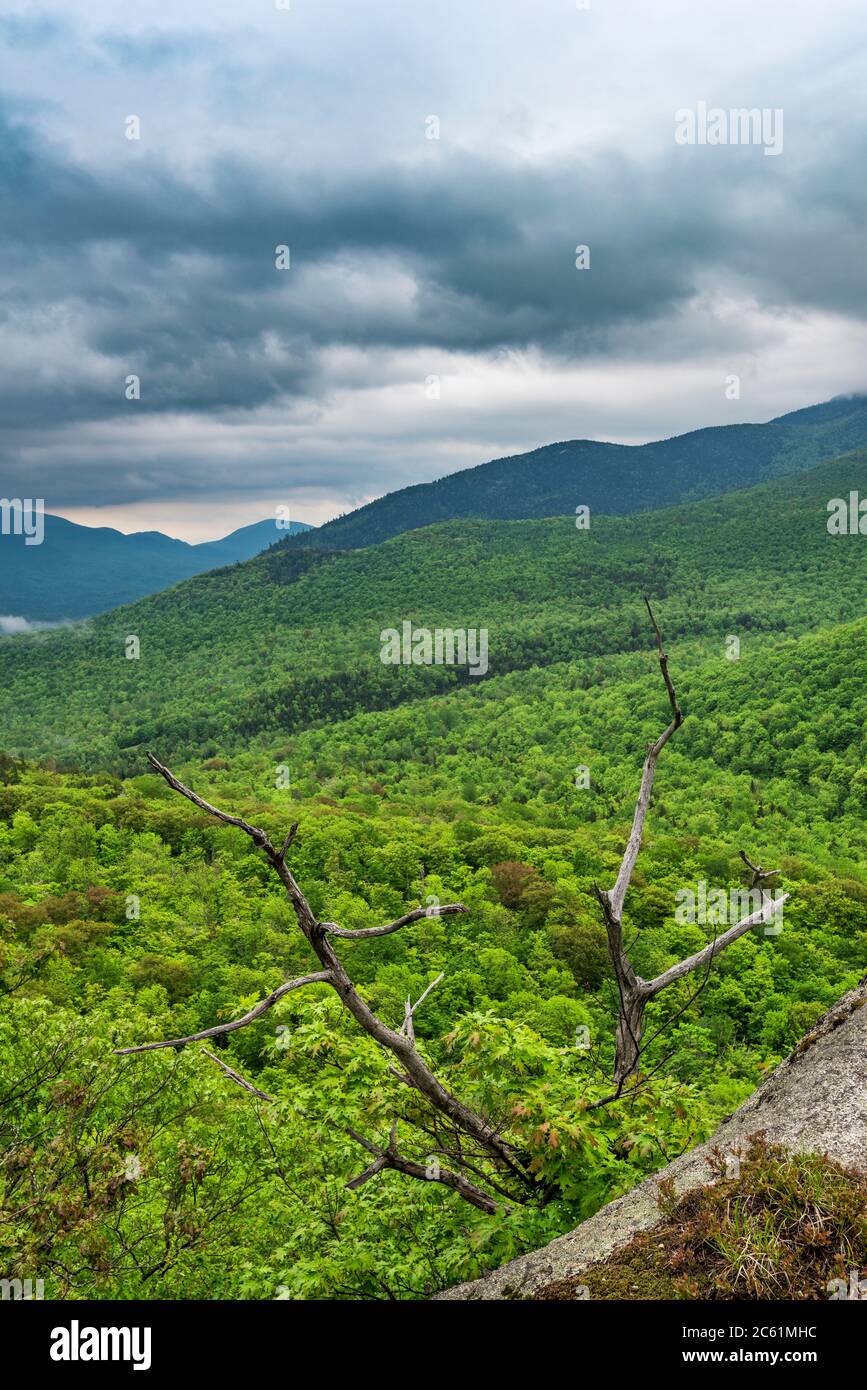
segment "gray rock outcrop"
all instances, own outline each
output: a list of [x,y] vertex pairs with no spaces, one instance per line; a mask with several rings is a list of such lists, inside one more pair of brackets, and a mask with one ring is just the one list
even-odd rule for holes
[[492,1300],[527,1297],[552,1282],[573,1277],[627,1243],[637,1232],[651,1229],[660,1219],[657,1189],[660,1178],[674,1178],[675,1189],[681,1193],[712,1180],[707,1158],[712,1147],[736,1155],[750,1136],[762,1130],[768,1140],[798,1151],[822,1152],[843,1165],[867,1170],[867,1006],[867,978],[837,1002],[745,1103],[716,1132],[708,1142],[690,1151],[604,1208],[570,1232],[473,1282],[463,1283],[436,1296],[441,1300]]

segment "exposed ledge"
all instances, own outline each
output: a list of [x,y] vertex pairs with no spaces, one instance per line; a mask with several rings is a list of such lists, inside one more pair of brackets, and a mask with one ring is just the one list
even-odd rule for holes
[[713,1146],[735,1154],[748,1136],[763,1130],[769,1140],[796,1150],[822,1152],[844,1165],[867,1169],[867,1007],[867,976],[858,987],[841,998],[754,1093],[705,1143],[689,1152],[602,1209],[571,1232],[477,1280],[456,1286],[435,1296],[440,1300],[494,1300],[527,1297],[551,1282],[575,1276],[660,1220],[656,1188],[661,1177],[672,1177],[679,1193],[710,1181],[711,1173],[706,1158]]

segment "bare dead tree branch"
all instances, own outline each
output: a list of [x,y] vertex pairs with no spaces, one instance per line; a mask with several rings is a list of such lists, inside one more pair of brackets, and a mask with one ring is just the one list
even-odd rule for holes
[[763,886],[764,880],[774,877],[779,875],[781,871],[778,869],[767,871],[752,862],[743,850],[739,850],[739,856],[747,867],[751,870],[753,876],[751,881],[750,888],[754,888],[758,886]]
[[423,1181],[439,1183],[459,1193],[465,1201],[488,1214],[493,1214],[500,1210],[499,1203],[463,1176],[437,1164],[426,1166],[405,1157],[398,1152],[396,1146],[396,1125],[393,1125],[387,1149],[377,1146],[353,1129],[347,1129],[350,1136],[370,1153],[375,1155],[375,1162],[347,1184],[348,1188],[356,1188],[383,1169],[391,1169]]
[[[533,1174],[526,1159],[483,1114],[477,1114],[441,1084],[417,1048],[413,1015],[443,976],[429,984],[415,1004],[407,997],[401,1024],[396,1030],[382,1021],[359,994],[332,945],[333,938],[356,940],[385,936],[426,917],[463,913],[468,910],[460,903],[413,909],[391,923],[356,930],[318,919],[285,860],[299,827],[293,824],[278,851],[262,828],[213,806],[183,784],[151,753],[148,761],[173,789],[219,821],[242,830],[264,855],[282,883],[303,936],[324,968],[319,972],[285,983],[240,1019],[182,1038],[121,1049],[123,1054],[168,1047],[179,1047],[248,1025],[291,990],[304,983],[327,982],[356,1022],[391,1058],[389,1073],[428,1103],[431,1120],[408,1117],[415,1128],[438,1137],[437,1150],[449,1154],[458,1171],[423,1165],[397,1150],[397,1120],[385,1148],[349,1129],[350,1136],[370,1153],[374,1161],[346,1186],[355,1191],[387,1168],[427,1181],[438,1181],[481,1210],[492,1212],[500,1209],[499,1195],[515,1201],[503,1183],[544,1200],[550,1194]],[[623,940],[623,908],[640,850],[660,754],[684,719],[670,671],[662,634],[649,599],[643,597],[655,638],[659,665],[672,716],[658,737],[647,745],[631,827],[613,886],[607,891],[593,885],[604,922],[617,990],[618,1008],[612,1093],[589,1106],[595,1109],[627,1094],[632,1096],[645,1087],[669,1057],[639,1075],[644,1039],[644,1017],[647,1004],[669,985],[698,971],[704,973],[701,983],[674,1017],[679,1017],[703,989],[716,956],[753,927],[772,920],[789,896],[769,897],[764,885],[781,871],[763,869],[740,850],[739,855],[751,875],[750,890],[761,889],[761,905],[701,949],[648,981],[637,975]],[[271,1099],[212,1053],[207,1053],[232,1080],[259,1098]],[[468,1171],[489,1187],[488,1192],[465,1176]],[[491,1174],[478,1165],[488,1163]]]
[[604,891],[594,884],[594,892],[601,907],[619,999],[612,1094],[594,1103],[593,1108],[620,1098],[627,1081],[636,1074],[641,1059],[645,1009],[649,1001],[667,986],[697,970],[709,969],[716,956],[753,927],[771,920],[787,900],[788,894],[772,900],[764,891],[764,883],[778,874],[779,870],[766,871],[751,861],[743,850],[738,853],[752,874],[750,892],[761,885],[761,906],[698,951],[648,982],[637,975],[623,943],[622,919],[624,903],[640,849],[659,756],[666,744],[683,722],[683,716],[671,676],[661,631],[648,597],[643,597],[655,636],[660,669],[672,714],[670,721],[656,740],[647,747],[631,829],[612,890]]
[[[450,904],[437,908],[417,908],[385,926],[354,931],[319,921],[284,858],[297,829],[293,826],[279,851],[264,830],[209,803],[177,779],[151,752],[147,759],[169,786],[211,816],[244,832],[263,853],[283,885],[302,933],[324,970],[284,984],[242,1018],[183,1038],[145,1044],[119,1050],[125,1054],[183,1045],[219,1035],[250,1024],[288,992],[303,983],[326,982],[334,989],[342,1004],[369,1036],[397,1060],[391,1071],[420,1094],[439,1112],[479,1145],[497,1172],[507,1174],[526,1193],[535,1194],[539,1184],[520,1154],[489,1123],[444,1087],[422,1056],[415,1043],[412,1014],[421,1002],[410,1008],[399,1031],[387,1026],[373,1011],[358,992],[331,944],[332,936],[358,938],[384,935],[427,916],[466,912],[464,905]],[[473,1205],[481,1205],[473,1186],[454,1173],[445,1182]],[[395,1154],[389,1154],[388,1166],[419,1177],[418,1166]]]
[[240,828],[262,847],[270,843],[265,832],[242,819],[222,811],[206,801],[175,778],[171,771],[156,758],[152,753],[148,752],[146,756],[151,765],[166,781],[168,785],[206,812],[224,823]]
[[401,1026],[401,1030],[414,1045],[415,1043],[415,1037],[411,1001],[408,995],[405,1004],[404,1021]]
[[299,822],[294,822],[290,827],[279,853],[280,860],[284,860],[287,853],[296,836],[299,826]]
[[415,909],[393,922],[375,927],[356,929],[348,929],[331,922],[320,922],[321,929],[329,934],[346,939],[360,939],[385,936],[425,917],[467,913],[468,909],[460,904],[448,904],[443,906]]
[[486,1156],[478,1146],[470,1146],[463,1135],[438,1114],[431,1111],[426,1116],[407,1114],[403,1117],[406,1122],[429,1140],[428,1154],[442,1156],[449,1162],[455,1164],[461,1172],[475,1175],[487,1188],[499,1193],[511,1204],[515,1196],[501,1183],[481,1167]]
[[[670,1029],[689,1009],[707,985],[711,972],[714,957],[709,955],[704,973],[697,986],[677,1010],[672,1018],[668,1019],[664,1026]],[[660,1035],[663,1028],[659,1028],[648,1037],[643,1040],[643,1048],[649,1047],[656,1037]]]
[[717,937],[700,951],[676,964],[649,982],[644,982],[644,991],[647,998],[651,998],[668,985],[692,972],[710,964],[717,955],[753,927],[767,923],[776,915],[789,898],[787,893],[776,899],[771,899],[767,894],[761,907]]
[[640,848],[643,829],[649,805],[658,757],[668,741],[683,722],[683,717],[668,670],[668,656],[664,650],[660,631],[648,598],[643,598],[656,635],[659,657],[659,663],[672,711],[672,719],[655,742],[648,746],[631,831],[614,887],[608,895],[612,914],[620,922],[625,897]]
[[271,1008],[288,993],[301,986],[314,983],[332,983],[331,971],[323,971],[296,978],[281,985],[240,1018],[226,1024],[218,1025],[186,1037],[149,1043],[115,1050],[115,1055],[126,1055],[168,1047],[181,1047],[189,1043],[219,1036],[248,1025]]
[[217,1064],[226,1075],[245,1090],[258,1098],[268,1102],[274,1102],[275,1098],[262,1091],[237,1072],[216,1055],[207,1049],[203,1047],[204,1054]]
[[360,1174],[346,1183],[345,1185],[348,1190],[357,1190],[373,1177],[387,1167],[387,1162],[385,1156],[380,1156]]
[[435,980],[430,983],[413,1006],[408,997],[405,1006],[405,1016],[402,1030],[414,1042],[413,1016],[432,991],[444,977],[444,972],[441,972]]

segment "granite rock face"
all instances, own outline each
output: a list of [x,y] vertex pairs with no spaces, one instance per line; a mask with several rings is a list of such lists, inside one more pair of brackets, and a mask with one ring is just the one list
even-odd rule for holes
[[573,1230],[537,1251],[521,1256],[480,1279],[454,1287],[436,1296],[440,1300],[493,1300],[527,1297],[551,1282],[572,1277],[629,1241],[636,1232],[652,1228],[660,1219],[656,1191],[660,1178],[673,1178],[677,1192],[683,1192],[712,1180],[707,1157],[714,1146],[736,1155],[748,1137],[763,1130],[767,1139],[798,1151],[822,1152],[844,1165],[867,1169],[867,977],[860,986],[840,999],[748,1100],[717,1131],[708,1142],[687,1153],[610,1204]]

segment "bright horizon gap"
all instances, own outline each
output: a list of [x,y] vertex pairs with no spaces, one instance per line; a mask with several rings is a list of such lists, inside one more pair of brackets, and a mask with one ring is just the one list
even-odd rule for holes
[[[276,517],[278,506],[289,505],[289,519],[317,527],[337,517],[413,484],[401,483],[382,491],[358,497],[298,500],[297,507],[284,499],[269,506],[268,500],[204,502],[198,497],[183,501],[132,502],[105,506],[51,506],[46,499],[46,512],[93,529],[110,528],[129,535],[158,531],[167,537],[195,545],[223,539],[234,531]],[[798,405],[775,409],[760,420],[718,422],[674,431],[669,434],[652,433],[641,439],[619,438],[614,434],[562,436],[506,453],[490,455],[473,463],[464,462],[427,478],[416,478],[416,483],[434,482],[499,458],[515,457],[555,443],[580,439],[636,447],[692,433],[697,429],[717,427],[721,424],[766,423],[773,419],[823,402],[811,399]],[[841,399],[867,393],[850,389],[835,392],[823,400]]]
[[[56,516],[90,529],[113,529],[127,536],[157,532],[169,538],[196,545],[222,540],[234,532],[247,526],[270,520],[275,520],[275,539],[279,538],[275,513],[268,514],[267,504],[231,503],[204,506],[200,500],[192,500],[188,503],[133,503],[117,506],[95,507],[53,507],[46,505],[46,514]],[[340,514],[328,505],[319,509],[313,504],[298,510],[290,509],[290,520],[318,526]],[[168,520],[161,519],[168,510],[173,514]],[[313,520],[313,514],[321,510],[321,518]],[[217,520],[215,512],[223,519]]]

